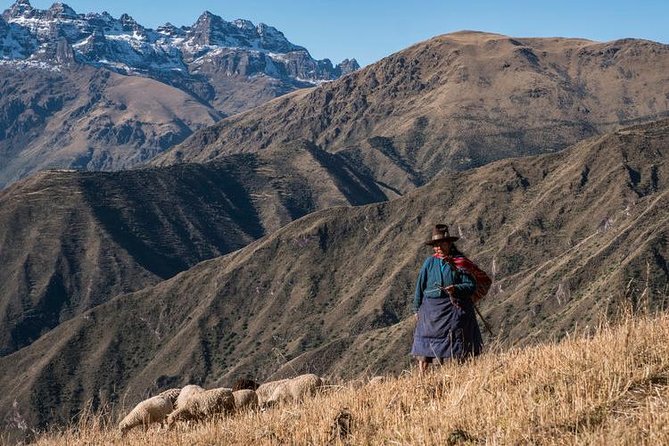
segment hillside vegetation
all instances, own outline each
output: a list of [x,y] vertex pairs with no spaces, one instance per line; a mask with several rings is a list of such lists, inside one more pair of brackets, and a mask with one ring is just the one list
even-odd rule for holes
[[37,440],[38,445],[125,444],[141,445],[216,444],[435,444],[444,445],[467,444],[669,444],[669,314],[652,317],[626,317],[617,325],[600,325],[593,336],[588,326],[557,344],[549,343],[529,348],[489,353],[462,365],[449,364],[424,377],[411,370],[380,384],[369,384],[357,389],[351,383],[330,387],[327,393],[298,405],[283,406],[265,412],[240,415],[191,427],[181,426],[171,432],[153,427],[146,433],[138,429],[122,439],[108,416],[93,416],[62,432],[47,432]]
[[389,202],[353,207],[336,207],[307,215],[236,251],[201,263],[171,278],[136,292],[119,295],[58,325],[31,344],[0,359],[0,420],[17,410],[35,430],[71,420],[90,399],[94,408],[123,403],[131,405],[158,391],[193,383],[208,387],[229,387],[241,375],[264,381],[307,372],[350,380],[365,374],[398,373],[407,367],[412,328],[410,301],[417,269],[429,251],[421,242],[434,222],[445,221],[461,238],[458,245],[496,280],[481,309],[506,349],[559,339],[576,327],[595,324],[597,313],[613,314],[620,305],[641,296],[654,308],[660,307],[669,285],[669,213],[668,164],[669,119],[592,139],[557,154],[499,161],[458,175],[441,175],[425,187]]
[[234,251],[296,219],[316,210],[336,206],[359,205],[388,199],[378,187],[337,157],[304,144],[294,144],[277,151],[229,156],[223,161],[204,165],[186,164],[166,169],[148,169],[117,172],[81,172],[54,170],[41,173],[18,183],[0,193],[0,318],[6,321],[0,328],[0,356],[7,355],[29,344],[59,324],[120,294],[142,289],[187,269],[204,260]]

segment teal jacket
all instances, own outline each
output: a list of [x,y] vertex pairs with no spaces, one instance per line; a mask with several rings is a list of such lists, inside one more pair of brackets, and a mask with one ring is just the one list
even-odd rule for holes
[[469,275],[461,271],[455,271],[453,267],[446,261],[431,256],[424,261],[418,275],[413,303],[414,312],[418,312],[424,298],[441,298],[448,297],[447,293],[439,288],[451,285],[455,285],[455,298],[465,303],[469,303],[470,299],[476,288],[474,279]]

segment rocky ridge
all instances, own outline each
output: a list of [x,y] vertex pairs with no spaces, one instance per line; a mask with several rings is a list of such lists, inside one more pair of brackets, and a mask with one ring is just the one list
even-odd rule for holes
[[610,131],[620,126],[655,120],[669,115],[669,45],[637,39],[626,39],[603,43],[580,39],[548,38],[519,38],[480,32],[458,32],[436,37],[389,56],[350,75],[315,89],[295,92],[243,113],[229,117],[197,133],[152,161],[156,165],[213,160],[231,153],[258,151],[296,139],[309,140],[326,151],[338,153],[368,168],[374,178],[401,194],[427,182],[441,171],[462,171],[504,158],[559,151],[585,138]]

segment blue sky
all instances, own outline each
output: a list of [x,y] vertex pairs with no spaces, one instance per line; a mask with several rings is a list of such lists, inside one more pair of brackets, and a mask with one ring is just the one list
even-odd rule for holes
[[[101,12],[105,10],[117,18],[125,11],[145,26],[154,28],[168,21],[178,26],[192,24],[205,9],[228,20],[244,18],[256,23],[263,22],[276,27],[293,43],[304,46],[318,59],[329,58],[336,63],[345,58],[354,57],[364,66],[412,44],[440,34],[466,29],[494,32],[517,37],[545,36],[580,37],[603,41],[627,37],[642,38],[669,43],[669,0],[583,0],[579,1],[511,0],[504,1],[480,0],[426,0],[422,1],[376,0],[226,0],[109,0],[65,0],[78,12]],[[31,0],[32,6],[45,9],[54,1]],[[5,10],[14,0],[0,0],[0,9]]]

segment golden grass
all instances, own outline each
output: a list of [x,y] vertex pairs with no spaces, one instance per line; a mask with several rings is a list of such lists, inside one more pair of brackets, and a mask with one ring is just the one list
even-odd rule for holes
[[423,377],[414,371],[388,381],[355,389],[351,386],[333,387],[329,392],[299,404],[284,406],[260,413],[249,413],[193,426],[180,426],[171,432],[154,427],[145,432],[138,428],[122,439],[113,428],[107,429],[99,419],[94,417],[62,432],[48,432],[38,439],[38,445],[89,445],[93,444],[166,445],[260,444],[315,445],[333,444],[426,445],[484,444],[495,445],[546,444],[656,445],[669,444],[669,315],[629,318],[618,325],[601,327],[594,336],[571,337],[559,343],[484,355],[467,363],[446,365]]

